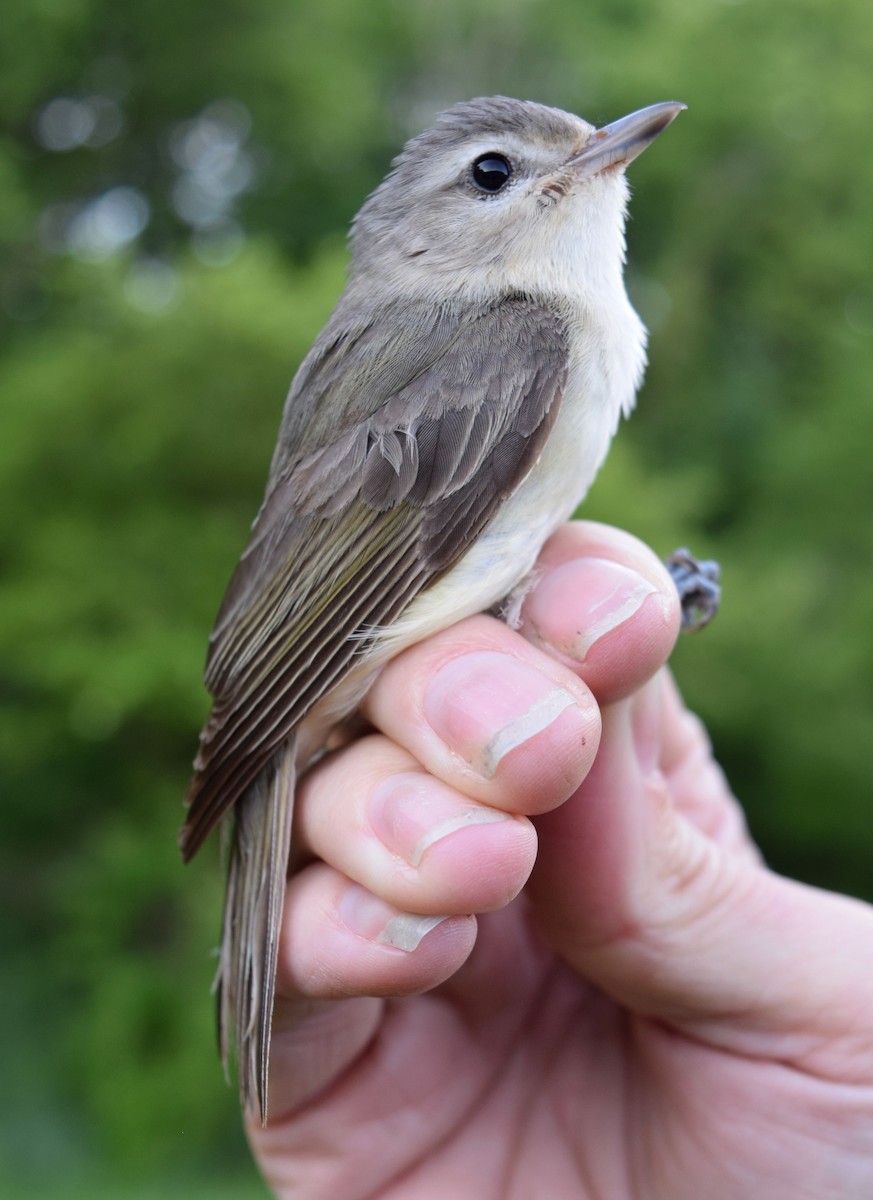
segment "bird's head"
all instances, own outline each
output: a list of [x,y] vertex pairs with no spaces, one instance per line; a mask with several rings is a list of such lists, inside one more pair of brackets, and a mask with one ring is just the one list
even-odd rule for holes
[[408,143],[393,164],[391,172],[365,203],[353,224],[351,281],[366,286],[382,279],[396,293],[431,297],[436,301],[482,298],[520,291],[545,299],[563,295],[595,294],[620,281],[624,255],[624,225],[628,191],[624,170],[672,121],[685,106],[677,102],[658,103],[599,129],[576,116],[529,101],[492,96],[461,103],[441,114],[431,128]]

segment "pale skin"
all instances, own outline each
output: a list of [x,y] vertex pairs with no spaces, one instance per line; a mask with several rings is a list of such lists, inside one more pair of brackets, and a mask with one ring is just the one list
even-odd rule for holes
[[489,616],[475,617],[406,652],[386,668],[367,697],[365,715],[373,730],[326,758],[299,785],[297,838],[311,862],[288,883],[273,1039],[269,1127],[249,1118],[248,1135],[261,1169],[277,1196],[324,1200],[644,1200],[784,1200],[873,1197],[873,908],[778,877],[764,866],[698,721],[688,714],[664,665],[677,635],[678,607],[672,585],[652,552],[627,535],[589,522],[564,526],[547,545],[518,632]]

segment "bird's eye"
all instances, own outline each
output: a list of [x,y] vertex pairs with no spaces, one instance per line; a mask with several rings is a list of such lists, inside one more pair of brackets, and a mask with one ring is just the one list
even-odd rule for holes
[[500,191],[509,181],[512,175],[512,167],[508,160],[502,155],[498,153],[486,153],[477,158],[472,165],[472,177],[474,185],[481,191],[488,194],[494,194]]

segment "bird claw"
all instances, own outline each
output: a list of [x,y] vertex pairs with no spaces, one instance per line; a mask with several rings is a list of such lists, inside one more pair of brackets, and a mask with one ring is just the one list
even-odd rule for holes
[[695,632],[709,623],[718,611],[721,597],[721,589],[719,584],[720,570],[719,564],[712,560],[698,561],[687,548],[680,548],[665,560],[665,565],[673,580],[679,594],[681,606],[681,630],[685,633]]

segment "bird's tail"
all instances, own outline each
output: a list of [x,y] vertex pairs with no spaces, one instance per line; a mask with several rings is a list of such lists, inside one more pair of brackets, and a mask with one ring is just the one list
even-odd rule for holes
[[230,1042],[234,1042],[241,1101],[245,1110],[256,1106],[263,1124],[267,1121],[268,1077],[278,943],[291,838],[295,779],[295,747],[293,738],[284,744],[234,808],[233,828],[222,937],[217,978],[219,1038],[222,1060],[227,1071]]

